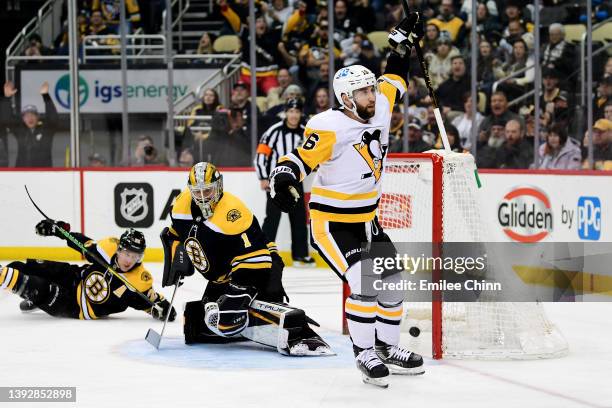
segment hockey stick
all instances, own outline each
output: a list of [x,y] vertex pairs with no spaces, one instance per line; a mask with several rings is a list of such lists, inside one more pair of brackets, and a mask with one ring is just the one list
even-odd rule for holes
[[[431,83],[427,66],[419,41],[415,41],[414,46],[427,89],[430,96],[433,102],[434,110],[434,114],[438,128],[441,134],[443,144],[446,151],[451,151],[450,145],[439,107],[438,99]],[[408,16],[410,12],[407,0],[402,0],[402,3],[405,15]]]
[[157,333],[154,329],[149,329],[145,337],[146,341],[154,347],[159,350],[160,344],[163,337],[174,302],[178,287],[182,284],[180,279],[176,284],[170,302],[169,311],[166,316],[162,328],[161,333]]
[[[157,305],[146,296],[135,288],[129,281],[117,272],[103,259],[98,255],[88,249],[79,241],[67,231],[54,222],[55,226],[62,235],[68,240],[77,246],[84,254],[88,254],[93,260],[105,268],[110,273],[118,279],[132,292],[140,296],[144,300],[153,308],[154,308],[163,314],[163,310],[160,305]],[[52,219],[47,216],[33,200],[28,190],[27,186],[24,185],[27,195],[31,202],[37,210],[45,219],[53,221]]]

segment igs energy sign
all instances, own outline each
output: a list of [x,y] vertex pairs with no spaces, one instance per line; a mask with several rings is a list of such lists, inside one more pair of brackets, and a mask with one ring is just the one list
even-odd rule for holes
[[553,230],[553,215],[549,198],[543,191],[533,187],[518,187],[507,193],[499,204],[497,214],[499,223],[503,228],[503,232],[510,238],[515,241],[522,242],[537,242],[543,240]]
[[[121,88],[121,71],[117,69],[93,70],[88,69],[79,71],[79,101],[80,111],[84,113],[119,113],[122,109],[122,98],[124,91],[128,95],[129,112],[140,113],[167,112],[167,94],[172,94],[174,101],[193,90],[215,72],[215,69],[176,69],[174,73],[174,84],[172,90],[167,89],[167,71],[163,69],[128,70],[127,77],[127,86],[125,91]],[[60,113],[68,113],[70,108],[69,77],[68,72],[63,70],[52,70],[48,71],[36,70],[20,70],[20,82],[21,106],[30,105],[35,105],[40,111],[44,111],[44,105],[39,92],[40,86],[43,82],[48,81],[50,88],[49,92],[57,108]]]

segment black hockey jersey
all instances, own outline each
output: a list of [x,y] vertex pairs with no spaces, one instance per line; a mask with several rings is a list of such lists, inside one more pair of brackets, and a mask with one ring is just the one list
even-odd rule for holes
[[[76,282],[76,296],[80,311],[79,318],[86,320],[95,319],[124,311],[129,307],[150,313],[151,305],[137,294],[130,291],[124,284],[88,255],[84,254],[91,264],[84,265]],[[142,264],[138,264],[129,271],[122,274],[118,267],[114,269],[128,280],[132,286],[149,298],[153,303],[165,299],[162,295],[153,290],[153,277]],[[81,234],[72,233],[80,242],[84,243],[88,250],[96,253],[111,265],[114,265],[119,240],[113,237],[105,238],[96,242]],[[80,252],[79,248],[69,241],[68,243],[70,247]]]
[[266,239],[256,218],[240,199],[225,191],[214,210],[213,216],[205,220],[198,206],[193,202],[189,189],[185,189],[175,200],[171,213],[172,225],[170,232],[182,243],[196,270],[211,282],[220,283],[232,282],[239,285],[258,286],[258,282],[267,280],[272,264],[271,251],[276,252],[275,245]]

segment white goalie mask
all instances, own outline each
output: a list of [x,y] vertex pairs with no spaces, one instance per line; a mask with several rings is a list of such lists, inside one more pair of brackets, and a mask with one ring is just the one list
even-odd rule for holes
[[[373,86],[377,89],[377,83],[376,78],[373,72],[367,68],[361,65],[353,65],[339,69],[335,74],[333,81],[333,87],[335,95],[341,107],[352,112],[358,117],[363,120],[357,112],[357,105],[354,99],[354,92],[357,90],[368,87]],[[353,106],[350,108],[345,105],[342,99],[342,94],[346,94],[351,101]]]
[[220,200],[223,193],[223,188],[222,175],[213,164],[206,162],[199,162],[192,167],[189,174],[188,184],[193,201],[198,205],[205,219],[210,218],[213,214],[215,208]]

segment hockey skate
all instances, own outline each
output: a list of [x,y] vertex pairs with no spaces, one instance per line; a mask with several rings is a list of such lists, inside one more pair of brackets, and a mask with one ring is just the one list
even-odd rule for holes
[[317,266],[315,261],[312,257],[308,256],[307,257],[303,257],[295,258],[294,257],[292,266],[298,268],[316,268]]
[[22,300],[19,305],[19,309],[24,313],[30,313],[35,311],[39,309],[38,308],[32,301],[28,300]]
[[370,349],[362,349],[356,357],[356,362],[357,368],[362,372],[362,381],[367,384],[371,384],[383,388],[388,388],[388,384],[389,370],[373,349],[369,348]]
[[375,347],[376,353],[380,359],[386,366],[392,374],[405,375],[419,375],[424,374],[423,358],[420,355],[410,351],[397,345],[389,345],[383,342],[377,341]]

